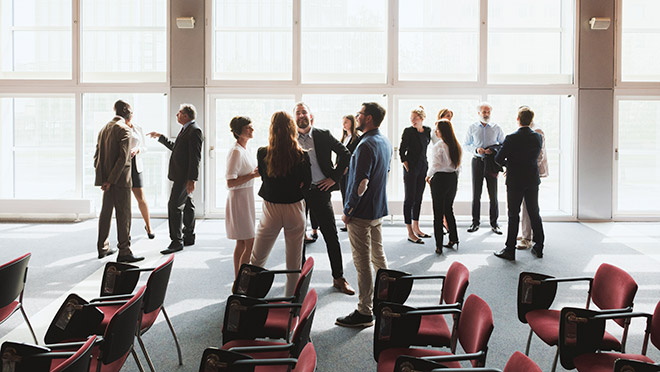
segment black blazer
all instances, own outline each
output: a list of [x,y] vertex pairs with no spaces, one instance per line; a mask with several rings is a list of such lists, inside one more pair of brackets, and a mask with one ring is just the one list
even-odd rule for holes
[[262,179],[262,184],[258,193],[263,199],[271,203],[286,204],[294,203],[303,199],[303,195],[302,190],[308,189],[311,182],[311,172],[309,155],[305,151],[302,161],[294,165],[286,176],[275,178],[267,176],[267,166],[265,160],[267,152],[267,147],[260,147],[257,152],[258,170]]
[[520,188],[538,186],[540,183],[539,172],[537,159],[541,151],[543,139],[541,135],[533,131],[528,127],[521,127],[515,132],[506,136],[501,148],[495,157],[495,161],[501,165],[506,166],[507,170],[506,177],[506,185],[515,188]]
[[399,154],[401,162],[407,161],[408,163],[409,171],[415,169],[419,163],[426,163],[426,150],[431,139],[431,130],[428,126],[423,126],[423,132],[422,139],[425,143],[419,140],[419,136],[416,128],[411,126],[404,129],[399,150]]
[[199,170],[201,158],[202,144],[204,138],[200,127],[193,121],[187,128],[180,133],[174,142],[161,135],[158,140],[162,144],[172,151],[169,164],[168,179],[174,182],[186,182],[189,180],[197,181],[199,177]]
[[357,135],[353,136],[352,136],[350,141],[346,146],[351,155],[355,150],[361,139],[361,136]]
[[[339,182],[350,161],[351,154],[348,149],[331,134],[329,130],[323,129],[319,129],[312,127],[312,136],[318,164],[325,177],[332,178],[335,182],[335,184],[329,191],[339,190]],[[337,157],[336,162],[336,166],[333,164],[331,154],[334,151]]]

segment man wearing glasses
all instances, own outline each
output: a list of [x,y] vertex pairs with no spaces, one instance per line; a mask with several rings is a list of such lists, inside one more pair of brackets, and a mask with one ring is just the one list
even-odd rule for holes
[[336,325],[348,327],[367,327],[373,325],[373,291],[374,283],[370,263],[373,263],[375,270],[388,268],[383,248],[381,227],[383,217],[388,214],[386,188],[392,153],[392,146],[384,135],[380,132],[379,127],[385,115],[385,109],[375,102],[364,103],[357,115],[358,129],[364,133],[350,160],[347,182],[346,200],[342,219],[347,227],[357,274],[359,299],[357,310],[346,316],[337,318]]

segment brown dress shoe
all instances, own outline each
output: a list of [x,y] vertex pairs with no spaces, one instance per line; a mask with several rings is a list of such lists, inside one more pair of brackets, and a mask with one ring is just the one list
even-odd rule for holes
[[333,287],[337,289],[341,292],[348,295],[354,295],[355,291],[345,279],[345,278],[341,277],[333,280]]

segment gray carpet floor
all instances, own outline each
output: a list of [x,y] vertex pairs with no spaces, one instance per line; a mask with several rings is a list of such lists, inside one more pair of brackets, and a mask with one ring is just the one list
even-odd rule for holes
[[[470,269],[469,294],[478,294],[493,309],[495,328],[490,340],[487,367],[503,368],[509,356],[516,350],[524,351],[529,327],[517,320],[515,299],[518,276],[521,271],[541,272],[556,276],[592,276],[601,263],[607,262],[627,270],[640,285],[634,305],[637,310],[651,312],[660,298],[660,223],[546,223],[546,256],[539,260],[526,251],[519,251],[516,262],[502,261],[491,254],[503,247],[505,237],[496,235],[484,228],[473,234],[466,233],[467,221],[459,222],[460,248],[439,256],[434,253],[433,239],[426,239],[424,245],[407,243],[404,223],[385,222],[383,230],[385,250],[390,268],[417,274],[444,273],[452,262],[459,261]],[[166,307],[183,347],[184,366],[177,365],[174,343],[162,316],[143,338],[158,371],[197,371],[203,350],[208,346],[220,346],[222,321],[226,298],[230,294],[233,275],[232,257],[234,242],[225,238],[223,220],[198,220],[196,244],[177,254],[166,300]],[[52,318],[67,294],[73,291],[87,298],[98,296],[102,266],[112,258],[96,259],[96,219],[75,223],[0,223],[0,262],[6,262],[26,252],[32,252],[24,301],[26,310],[41,341]],[[307,251],[316,261],[311,286],[319,292],[319,303],[311,335],[318,354],[318,372],[376,371],[372,350],[373,327],[359,330],[334,326],[335,318],[350,313],[357,303],[357,296],[348,296],[334,291],[324,242],[322,238],[309,246]],[[147,256],[141,267],[153,267],[163,260],[158,251],[168,246],[167,222],[161,219],[154,220],[156,239],[148,241],[140,219],[133,221],[133,248],[136,254]],[[561,285],[554,307],[585,304],[587,287],[583,284]],[[20,315],[15,315],[0,326],[0,340],[32,342]],[[438,282],[415,285],[409,301],[411,305],[432,305],[437,303],[440,293]],[[555,351],[534,336],[530,356],[545,372],[550,370]],[[340,232],[346,278],[353,286],[357,285],[347,234]],[[632,322],[627,351],[636,353],[640,351],[644,325],[642,320]],[[284,243],[280,236],[267,264],[267,268],[284,268]],[[649,357],[660,362],[660,352],[650,345]],[[122,371],[137,371],[135,364],[130,358]],[[283,292],[282,279],[275,283],[274,294]],[[422,229],[432,233],[431,221],[422,221]],[[612,327],[611,332],[619,336],[622,330]],[[111,244],[117,243],[112,230]]]

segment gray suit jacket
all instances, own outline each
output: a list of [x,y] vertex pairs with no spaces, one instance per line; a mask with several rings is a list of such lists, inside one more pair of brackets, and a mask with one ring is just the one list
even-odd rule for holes
[[113,185],[124,187],[132,187],[131,172],[131,161],[129,145],[130,135],[130,130],[121,117],[116,116],[101,129],[98,136],[96,150],[94,156],[94,164],[96,173],[95,182],[95,186],[101,186],[103,183],[108,182]]

